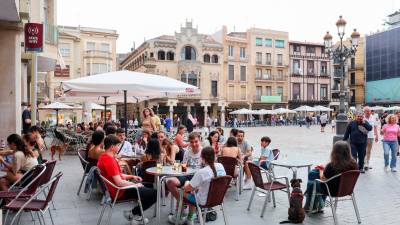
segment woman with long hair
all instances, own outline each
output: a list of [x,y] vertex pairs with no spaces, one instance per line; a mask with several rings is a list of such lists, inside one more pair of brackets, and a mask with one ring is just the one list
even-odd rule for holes
[[172,165],[175,161],[175,157],[177,152],[179,152],[179,150],[178,146],[174,145],[170,140],[166,138],[161,143],[161,148],[162,152],[165,152],[165,162],[168,164]]
[[12,134],[8,136],[7,141],[8,145],[14,152],[13,156],[13,160],[11,164],[7,164],[1,156],[0,158],[0,162],[4,164],[6,173],[7,171],[7,176],[1,179],[0,180],[0,190],[4,191],[8,189],[9,185],[15,182],[23,176],[23,174],[38,164],[37,157],[33,151],[33,149],[36,143],[36,139],[32,133],[26,133],[23,138],[17,134]]
[[94,165],[97,165],[97,162],[101,154],[104,153],[104,144],[105,134],[103,131],[97,130],[93,132],[91,140],[91,146],[89,150],[88,151],[87,158],[90,163]]
[[145,153],[141,158],[141,162],[152,160],[157,160],[161,159],[161,150],[160,145],[157,139],[151,138],[147,144],[147,149],[146,147]]
[[239,148],[237,146],[237,141],[235,137],[229,137],[224,147],[222,148],[221,152],[221,156],[231,157],[236,158],[239,160],[243,157],[241,157],[241,152]]
[[139,140],[135,143],[135,152],[140,155],[144,153],[147,147],[147,145],[151,136],[151,134],[150,130],[146,129],[143,129]]
[[[327,180],[341,173],[351,170],[358,170],[358,164],[354,159],[351,154],[351,149],[349,144],[345,141],[337,141],[333,146],[330,157],[330,162],[325,166],[319,165],[308,174],[309,179],[306,192],[306,199],[305,210],[309,209],[313,186],[313,181],[316,179]],[[334,196],[337,194],[340,182],[340,178],[331,180],[328,184],[329,190],[331,195]],[[321,194],[326,196],[328,192],[325,185],[320,185],[320,183],[317,183],[317,192]],[[322,197],[316,200],[317,207],[312,207],[315,208],[320,209],[324,206],[324,201],[326,197]]]
[[220,136],[219,132],[215,131],[211,131],[209,134],[207,139],[209,144],[214,150],[215,155],[218,156],[220,153],[219,136]]
[[174,144],[178,146],[179,150],[180,151],[176,153],[176,160],[178,160],[182,161],[183,159],[184,154],[185,150],[189,145],[189,143],[185,142],[184,139],[184,135],[186,131],[186,127],[182,125],[180,126],[179,126],[174,140]]
[[196,205],[196,199],[199,201],[199,205],[205,205],[206,201],[207,201],[209,188],[212,178],[226,175],[225,169],[222,164],[215,162],[215,153],[213,147],[204,147],[201,152],[201,157],[202,163],[204,167],[196,172],[190,182],[186,182],[184,186],[185,193],[185,197],[191,204],[188,217],[187,216],[188,224],[193,224],[196,218],[196,208],[192,205]]
[[397,162],[398,140],[399,135],[400,137],[400,128],[398,124],[397,125],[398,120],[397,116],[393,114],[389,114],[386,119],[386,123],[382,128],[381,132],[383,136],[384,161],[385,166],[385,170],[388,170],[389,164],[389,154],[391,158],[390,163],[390,168],[392,172],[397,172],[396,164]]
[[145,108],[142,113],[143,117],[142,122],[142,129],[147,129],[151,131],[151,132],[156,130],[156,127],[153,119],[152,118],[152,112],[149,108]]

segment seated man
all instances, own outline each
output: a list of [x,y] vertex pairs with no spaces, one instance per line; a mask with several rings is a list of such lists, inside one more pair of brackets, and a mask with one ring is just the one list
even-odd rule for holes
[[133,174],[131,170],[131,166],[130,166],[128,161],[121,159],[122,158],[128,158],[134,156],[134,154],[132,146],[129,142],[124,139],[126,139],[125,134],[125,130],[122,128],[118,128],[116,131],[117,136],[121,142],[117,155],[119,165],[122,167],[125,172],[129,174]]
[[248,142],[244,139],[245,132],[243,130],[239,130],[236,137],[238,146],[241,151],[241,155],[243,156],[243,160],[244,170],[246,176],[245,178],[245,182],[243,188],[245,190],[249,190],[252,188],[251,177],[251,173],[248,167],[247,162],[250,161],[251,163],[252,159],[252,148]]
[[[190,144],[188,148],[185,152],[182,162],[182,163],[186,163],[191,165],[189,166],[200,166],[201,164],[201,149],[200,134],[196,132],[192,132],[189,136],[189,142]],[[181,176],[179,177],[173,177],[169,178],[166,180],[166,184],[168,189],[175,198],[175,199],[179,200],[180,195],[179,194],[179,190],[178,188],[184,186],[185,182],[190,180],[193,176]],[[169,215],[169,220],[171,223],[175,223],[175,218],[173,215]]]
[[[117,162],[116,157],[117,153],[119,149],[120,140],[114,135],[108,135],[104,141],[105,152],[101,155],[98,161],[98,167],[101,171],[101,175],[114,184],[119,187],[123,187],[130,186],[138,188],[142,204],[143,210],[145,210],[152,206],[156,201],[157,197],[156,190],[150,188],[144,187],[140,182],[143,180],[137,176],[122,174]],[[112,198],[125,199],[130,199],[137,198],[137,192],[134,188],[120,191],[119,196],[116,195],[117,190],[108,184],[108,189]],[[143,221],[139,205],[128,211],[124,211],[124,215],[127,220],[132,221],[132,224],[142,224],[146,221]],[[132,180],[136,182],[128,181]]]

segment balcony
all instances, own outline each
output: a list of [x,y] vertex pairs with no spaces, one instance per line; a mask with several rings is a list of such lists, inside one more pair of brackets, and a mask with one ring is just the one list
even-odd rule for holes
[[85,52],[84,57],[89,58],[99,58],[112,59],[112,55],[111,52],[96,50],[88,50],[86,51]]
[[258,81],[286,81],[288,80],[288,76],[286,75],[272,75],[264,76],[260,77],[256,75],[255,80]]
[[288,76],[286,75],[274,75],[273,77],[275,81],[287,81],[288,80]]
[[283,62],[277,62],[277,66],[283,66]]
[[58,42],[58,27],[51,24],[44,23],[44,37],[45,41],[47,44],[56,45]]

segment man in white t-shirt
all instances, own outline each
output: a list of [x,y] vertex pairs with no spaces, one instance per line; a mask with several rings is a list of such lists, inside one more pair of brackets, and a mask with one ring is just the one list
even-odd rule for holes
[[378,135],[377,128],[378,122],[374,116],[372,115],[371,110],[367,105],[365,108],[364,106],[364,118],[373,128],[372,130],[368,132],[368,137],[366,153],[365,160],[365,164],[364,168],[367,172],[368,169],[372,169],[369,164],[371,153],[374,141],[377,142],[378,142]]
[[[189,136],[189,146],[187,150],[185,151],[184,156],[182,162],[188,164],[188,166],[194,166],[198,167],[201,166],[201,150],[202,150],[200,138],[200,134],[196,132],[192,132]],[[178,177],[173,177],[166,179],[166,184],[168,189],[174,197],[178,200],[179,200],[180,196],[179,190],[178,188],[184,186],[185,182],[190,180],[193,176],[180,176]],[[172,215],[171,219],[175,218]]]
[[237,145],[239,148],[242,154],[243,158],[243,166],[245,174],[245,180],[243,188],[244,190],[248,190],[252,189],[251,174],[247,164],[247,161],[252,161],[252,149],[250,145],[244,138],[245,133],[244,132],[243,130],[239,130],[236,138],[237,140]]
[[117,136],[121,142],[121,144],[119,147],[119,149],[117,155],[119,157],[130,157],[134,155],[134,154],[131,143],[130,143],[127,141],[125,141],[125,130],[121,128],[118,128],[117,131]]

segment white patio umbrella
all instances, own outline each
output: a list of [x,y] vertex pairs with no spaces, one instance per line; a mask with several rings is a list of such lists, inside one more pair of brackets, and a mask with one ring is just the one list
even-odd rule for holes
[[400,111],[400,106],[391,106],[393,107],[386,108],[386,110],[391,111]]
[[275,110],[271,110],[262,109],[258,110],[254,110],[253,113],[259,115],[272,115],[277,113],[273,111]]
[[301,112],[312,112],[319,111],[314,108],[306,105],[304,105],[299,107],[295,109],[294,110],[294,111]]
[[281,114],[292,113],[296,113],[296,111],[284,108],[279,108],[272,110],[277,114]]
[[70,110],[77,109],[77,107],[73,107],[63,103],[58,102],[54,102],[52,103],[39,108],[39,110],[55,110],[56,112],[56,125],[58,125],[58,114],[59,110]]
[[94,103],[89,103],[89,107],[93,110],[103,110],[104,108],[104,107],[98,104]]
[[254,114],[254,111],[244,108],[241,109],[237,110],[236,110],[229,113],[229,114],[233,114],[244,115]]
[[314,108],[318,111],[323,112],[328,112],[333,111],[333,110],[327,107],[321,106],[322,105],[318,105],[313,107]]
[[125,118],[127,118],[127,97],[130,96],[142,98],[158,98],[171,96],[175,96],[179,94],[190,93],[198,93],[200,92],[199,88],[166,76],[157,75],[131,71],[123,70],[124,71],[109,72],[65,81],[61,83],[61,89],[66,96],[89,97],[103,96],[105,100],[105,108],[107,104],[107,97],[124,97]]
[[372,110],[377,111],[383,111],[387,110],[387,108],[382,106],[374,106],[369,108]]

